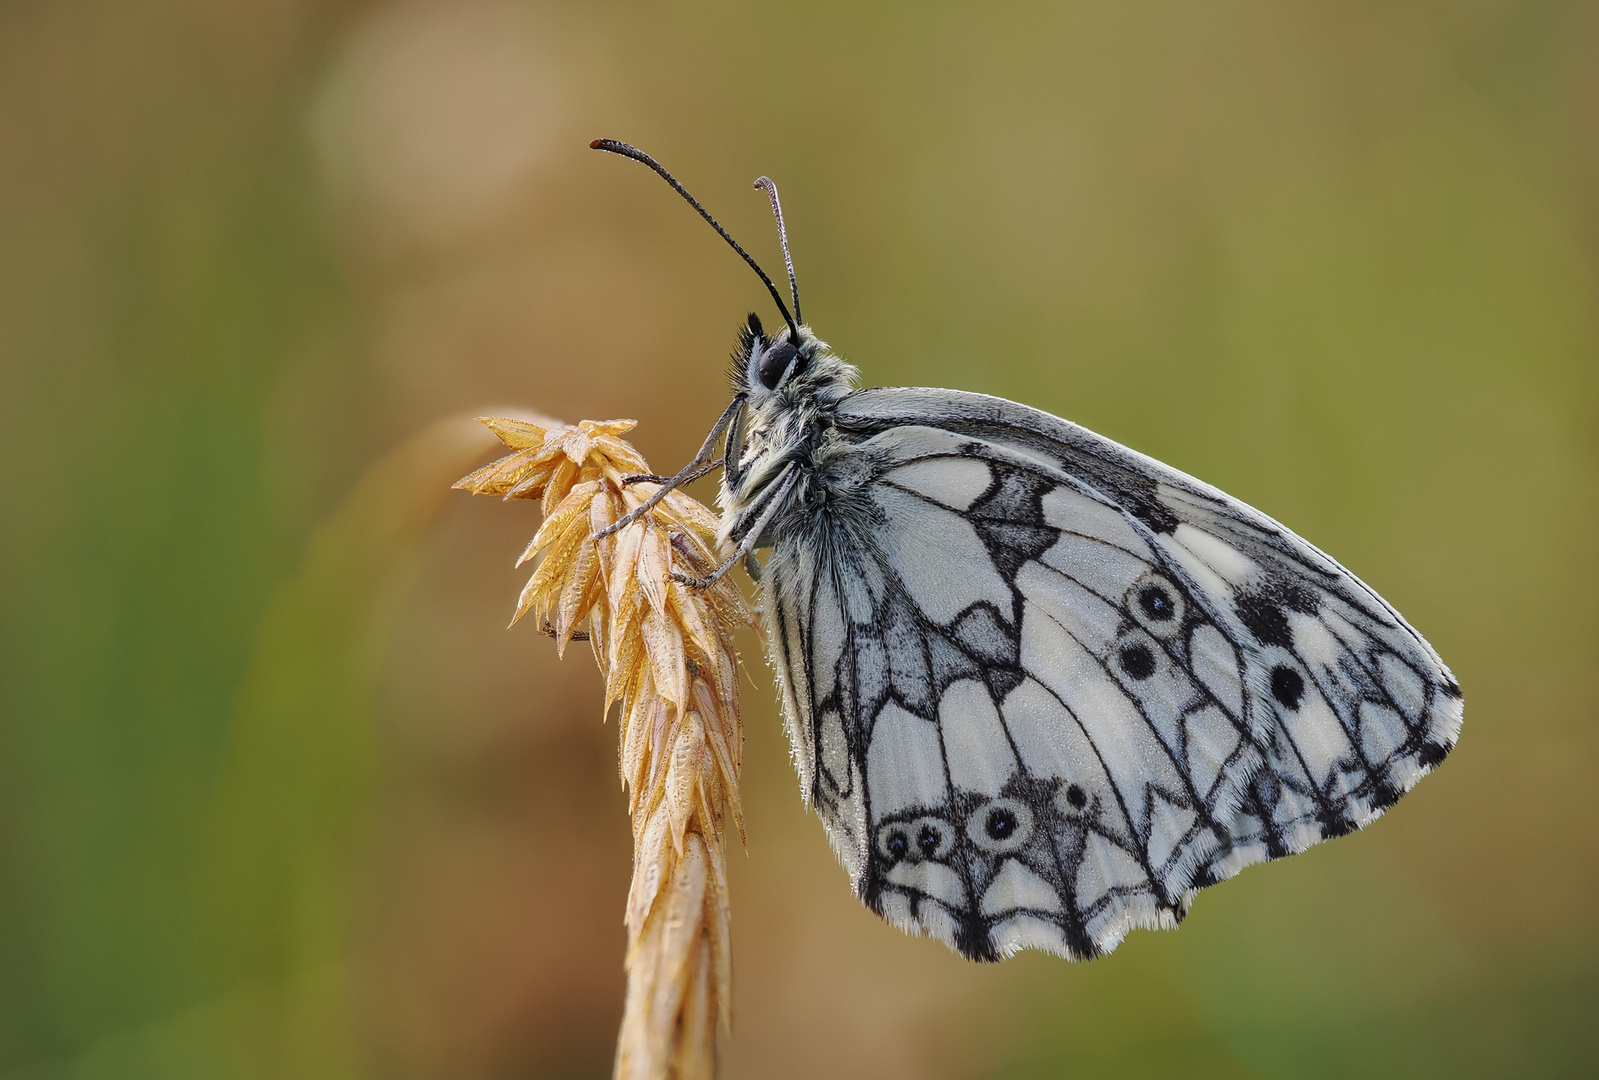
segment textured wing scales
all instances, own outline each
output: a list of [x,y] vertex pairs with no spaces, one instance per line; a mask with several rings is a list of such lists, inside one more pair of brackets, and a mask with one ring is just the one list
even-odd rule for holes
[[1078,958],[1111,950],[1132,926],[1173,926],[1201,886],[1371,821],[1441,759],[1459,732],[1459,690],[1435,654],[1379,597],[1324,555],[1266,517],[1175,471],[1043,413],[981,396],[910,390],[859,392],[838,415],[851,444],[830,459],[826,506],[799,505],[777,533],[767,576],[773,647],[800,778],[862,900],[899,927],[941,938],[970,958],[993,959],[1030,947]]

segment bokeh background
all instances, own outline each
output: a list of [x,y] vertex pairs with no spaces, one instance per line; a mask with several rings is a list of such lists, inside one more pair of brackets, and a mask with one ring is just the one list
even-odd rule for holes
[[667,189],[638,166],[584,148],[601,134],[637,142],[665,161],[772,270],[782,269],[756,175],[780,182],[810,321],[875,384],[944,385],[1005,395],[1069,417],[1218,484],[1280,518],[1363,575],[1429,636],[1466,688],[1464,740],[1443,768],[1372,829],[1206,891],[1179,933],[1136,933],[1112,958],[1078,966],[1034,954],[983,968],[892,930],[859,908],[798,794],[759,646],[747,638],[746,853],[733,856],[736,995],[731,1077],[1415,1077],[1592,1075],[1599,1019],[1599,7],[1590,2],[1278,3],[535,3],[522,0],[10,0],[0,7],[0,1078],[571,1078],[607,1076],[619,1006],[629,835],[596,673],[581,649],[562,662],[532,626],[503,629],[525,574],[511,565],[537,524],[535,509],[446,491],[491,449],[465,415],[526,409],[567,419],[636,417],[638,446],[663,470],[685,461],[725,401],[724,360],[746,310],[770,311],[760,284]]

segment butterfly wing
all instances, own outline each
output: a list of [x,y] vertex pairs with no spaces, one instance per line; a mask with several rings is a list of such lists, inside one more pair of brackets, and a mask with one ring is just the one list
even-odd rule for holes
[[1174,926],[1198,888],[1369,822],[1440,761],[1459,735],[1460,691],[1437,655],[1384,601],[1335,562],[1264,515],[1187,476],[1055,417],[996,398],[938,390],[863,390],[843,400],[835,417],[843,441],[818,467],[815,498],[776,527],[767,575],[772,648],[801,779],[863,901],[898,926],[941,938],[970,958],[997,958],[1029,946],[1076,958],[1110,951],[1133,926]]

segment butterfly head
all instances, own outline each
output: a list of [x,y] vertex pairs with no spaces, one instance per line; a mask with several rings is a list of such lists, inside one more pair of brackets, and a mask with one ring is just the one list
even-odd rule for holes
[[836,356],[805,326],[798,327],[797,340],[793,330],[785,327],[774,335],[767,335],[758,316],[751,312],[741,330],[730,373],[734,390],[756,406],[767,400],[781,400],[788,403],[807,398],[827,397],[833,388],[845,393],[853,387],[855,369]]
[[[857,371],[802,325],[796,334],[787,327],[770,336],[752,312],[741,329],[730,373],[735,399],[727,435],[721,502],[724,510],[735,511],[791,463],[811,456],[826,425],[822,417],[855,388]],[[738,520],[736,511],[724,516],[724,523]]]

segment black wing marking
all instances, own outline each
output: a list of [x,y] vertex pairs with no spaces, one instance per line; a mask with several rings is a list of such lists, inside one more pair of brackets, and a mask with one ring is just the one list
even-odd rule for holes
[[[1184,476],[1053,418],[1003,402],[1013,420],[994,420],[995,399],[977,399],[974,417],[916,415],[926,391],[870,391],[846,400],[839,420],[856,442],[838,455],[850,484],[815,483],[829,494],[783,515],[768,573],[773,647],[801,779],[862,899],[896,925],[942,938],[972,958],[996,958],[1028,946],[1079,958],[1112,949],[1132,926],[1174,925],[1200,886],[1370,821],[1433,766],[1458,733],[1458,690],[1432,651],[1369,589],[1281,526]],[[1072,445],[1051,435],[1050,424],[1075,432]]]

